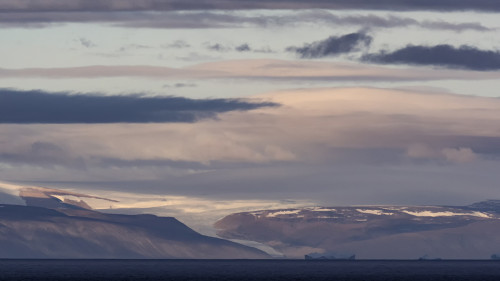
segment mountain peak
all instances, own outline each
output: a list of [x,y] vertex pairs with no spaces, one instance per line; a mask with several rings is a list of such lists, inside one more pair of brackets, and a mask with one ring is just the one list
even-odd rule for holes
[[467,207],[467,208],[480,211],[486,211],[491,212],[500,213],[500,200],[492,199],[474,203],[468,206]]

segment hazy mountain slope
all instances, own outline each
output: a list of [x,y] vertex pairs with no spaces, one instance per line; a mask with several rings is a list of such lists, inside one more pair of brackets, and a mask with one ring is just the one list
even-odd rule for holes
[[158,217],[151,215],[117,215],[105,214],[83,209],[49,209],[37,207],[10,205],[0,205],[0,258],[269,258],[266,254],[258,250],[220,239],[200,235],[175,219],[166,217]]
[[494,253],[500,251],[500,205],[498,201],[488,201],[462,207],[424,206],[370,206],[348,207],[321,207],[300,209],[270,210],[232,214],[218,221],[215,225],[220,237],[252,240],[267,244],[289,257],[300,258],[311,252],[335,252],[356,254],[358,258],[378,258],[415,259],[424,255],[445,258],[488,258]]

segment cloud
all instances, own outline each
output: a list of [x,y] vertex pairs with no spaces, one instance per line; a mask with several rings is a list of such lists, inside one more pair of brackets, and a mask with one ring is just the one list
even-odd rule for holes
[[[412,158],[416,159],[429,160],[442,160],[451,163],[461,164],[464,163],[473,162],[479,159],[479,156],[470,148],[463,147],[455,148],[451,148],[447,147],[439,149],[434,148],[428,145],[418,144],[413,144],[409,146],[407,151],[407,155]],[[472,144],[480,148],[482,145],[478,143],[476,144]]]
[[177,88],[196,87],[198,86],[197,84],[193,83],[176,83],[172,85],[167,84],[163,85],[163,88],[168,88],[172,87]]
[[477,22],[455,23],[451,23],[443,21],[424,21],[415,25],[422,27],[423,28],[427,28],[433,30],[448,30],[458,32],[467,31],[465,30],[486,31],[490,31],[494,29],[488,28],[486,27]]
[[226,52],[230,50],[230,48],[224,46],[221,44],[218,43],[214,44],[206,44],[207,49],[213,51],[222,52]]
[[10,151],[5,151],[0,154],[0,162],[8,163],[12,165],[27,165],[38,166],[47,168],[48,167],[63,166],[75,169],[86,169],[86,165],[83,158],[74,155],[62,146],[46,141],[36,141],[34,142],[23,147],[23,148]]
[[214,118],[218,113],[236,110],[250,110],[265,106],[277,106],[273,103],[253,103],[248,101],[232,99],[213,99],[197,100],[179,97],[149,97],[137,95],[119,96],[111,96],[57,93],[50,93],[39,91],[21,91],[6,89],[0,89],[0,123],[94,123],[133,123],[156,122],[195,122],[204,118]]
[[408,147],[407,151],[407,155],[412,158],[419,159],[431,159],[436,158],[437,151],[431,148],[426,145],[420,144],[412,144]]
[[275,51],[273,51],[269,46],[265,46],[263,47],[262,47],[258,49],[252,50],[256,53],[275,53]]
[[370,0],[361,0],[357,1],[347,0],[334,0],[330,1],[318,0],[312,0],[307,2],[296,0],[271,0],[267,1],[251,0],[244,1],[224,0],[215,1],[207,0],[159,0],[137,1],[110,0],[92,1],[71,0],[63,1],[43,1],[21,0],[5,0],[0,3],[0,12],[24,12],[28,11],[32,12],[73,11],[90,11],[94,12],[101,11],[146,11],[199,10],[221,9],[226,10],[257,9],[303,9],[307,8],[340,9],[363,9],[386,10],[425,10],[448,11],[476,10],[481,11],[500,11],[500,6],[497,2],[488,0],[450,0],[432,1],[410,0],[382,0],[375,3]]
[[[28,151],[33,143],[42,140],[64,148],[67,154],[86,159],[120,159],[140,164],[139,160],[171,160],[203,163],[209,170],[211,162],[245,163],[291,162],[312,163],[343,163],[347,161],[366,163],[399,163],[407,159],[409,147],[415,143],[422,144],[429,151],[413,149],[412,155],[441,160],[447,155],[447,160],[459,155],[467,155],[467,148],[479,155],[500,155],[498,147],[500,137],[495,126],[499,120],[500,100],[493,98],[484,98],[446,94],[370,88],[313,89],[277,92],[256,97],[275,102],[280,107],[261,107],[251,111],[229,111],[219,114],[217,120],[207,119],[194,123],[162,124],[105,124],[95,125],[77,124],[19,125],[11,124],[0,126],[0,154]],[[214,109],[203,100],[198,105]],[[455,153],[449,148],[465,148]],[[141,162],[150,166],[155,162]]]
[[251,51],[251,50],[250,46],[246,43],[241,45],[240,45],[235,48],[236,51],[241,52],[246,52]]
[[316,21],[334,25],[354,25],[369,29],[380,28],[401,28],[413,26],[433,30],[445,30],[457,32],[461,32],[469,30],[480,31],[489,31],[494,30],[484,26],[478,22],[472,22],[454,23],[442,21],[433,21],[427,20],[421,21],[407,17],[402,17],[390,15],[391,16],[365,15],[354,15],[342,16],[326,13],[311,15]]
[[89,40],[85,38],[79,38],[79,41],[81,45],[87,48],[91,48],[96,46],[96,44]]
[[251,51],[259,53],[268,52],[272,52],[269,48],[269,47],[256,50],[254,50],[250,47],[248,43],[245,43],[237,46],[233,48],[234,47],[225,46],[219,43],[214,44],[206,43],[205,44],[205,45],[208,49],[212,51],[223,52],[227,52],[233,50],[239,52],[251,52]]
[[118,49],[121,52],[126,52],[130,50],[150,49],[152,48],[151,46],[140,44],[128,44],[123,46]]
[[459,148],[446,148],[442,150],[443,155],[445,156],[447,160],[453,163],[465,163],[474,161],[478,158],[476,154],[469,148],[465,148],[461,147]]
[[191,45],[182,40],[177,40],[169,44],[162,45],[163,48],[177,48],[175,49],[189,48],[190,46]]
[[302,47],[288,47],[287,51],[295,52],[302,58],[319,58],[329,56],[335,56],[356,51],[363,47],[368,47],[371,43],[372,37],[362,33],[351,33],[339,37],[333,36],[321,41],[317,41],[309,44],[306,44]]
[[[401,28],[413,26],[433,30],[445,30],[459,32],[470,30],[481,32],[495,30],[476,22],[447,22],[440,20],[428,20],[420,21],[409,17],[389,16],[380,16],[371,14],[365,15],[339,15],[323,10],[313,10],[303,11],[299,10],[279,15],[255,15],[225,11],[225,13],[205,11],[177,12],[173,11],[137,12],[74,12],[70,13],[58,12],[36,12],[0,13],[0,25],[10,27],[42,28],[67,23],[102,23],[117,27],[132,28],[167,28],[176,29],[180,28],[189,29],[242,27],[256,26],[261,27],[267,27],[280,26],[291,27],[306,23],[313,23],[323,26],[357,26],[364,29],[387,28]],[[185,47],[182,41],[178,41],[181,47]],[[174,44],[171,48],[179,48]]]
[[[0,177],[4,180],[61,181],[58,185],[90,186],[102,192],[95,194],[103,197],[112,190],[148,193],[213,198],[225,201],[254,199],[258,200],[293,199],[322,200],[339,204],[430,203],[445,204],[486,198],[498,195],[498,169],[500,134],[498,130],[500,99],[413,90],[366,88],[327,88],[280,91],[261,95],[255,98],[269,100],[282,105],[278,107],[264,107],[249,111],[231,111],[219,114],[217,119],[204,119],[194,123],[112,124],[0,124],[0,155],[35,153],[50,160],[61,154],[84,161],[85,169],[70,168],[63,162],[43,166],[40,160],[27,160],[18,165],[0,157]],[[412,150],[413,158],[409,156],[410,147],[416,143],[424,148]],[[36,142],[43,142],[49,145],[32,148]]]
[[[159,66],[117,65],[84,66],[80,67],[0,69],[0,78],[36,78],[59,79],[90,78],[94,79],[118,77],[137,77],[155,79],[191,80],[196,79],[244,79],[267,80],[271,79],[294,80],[361,81],[424,81],[447,80],[453,79],[458,80],[469,80],[500,79],[500,73],[492,72],[483,72],[448,69],[425,69],[412,67],[395,69],[390,67],[368,65],[359,63],[324,62],[318,61],[294,61],[261,59],[259,60],[236,60],[220,61],[198,64],[182,68],[171,68]],[[189,59],[196,55],[190,54]]]
[[368,54],[363,56],[361,60],[383,64],[399,64],[422,65],[431,65],[452,68],[477,70],[481,71],[500,70],[500,52],[496,51],[482,50],[475,47],[463,45],[457,48],[450,45],[424,46],[414,46],[410,45],[401,49],[391,52],[382,52],[375,54]]

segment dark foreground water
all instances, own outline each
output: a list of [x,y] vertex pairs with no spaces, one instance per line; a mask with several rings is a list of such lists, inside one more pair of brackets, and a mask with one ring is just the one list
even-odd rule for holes
[[290,260],[0,260],[0,280],[399,280],[500,280],[500,261],[312,261]]

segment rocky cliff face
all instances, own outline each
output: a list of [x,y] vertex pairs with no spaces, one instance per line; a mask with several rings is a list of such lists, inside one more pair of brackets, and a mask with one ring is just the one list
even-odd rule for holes
[[233,214],[225,217],[215,224],[220,237],[257,241],[273,247],[290,258],[301,258],[306,254],[314,252],[345,252],[354,253],[359,259],[414,259],[426,255],[436,257],[454,259],[489,259],[492,254],[500,251],[500,202],[492,200],[461,207],[429,206],[370,206],[348,207],[321,207],[298,209],[268,210]]
[[0,258],[157,258],[208,259],[246,259],[269,258],[264,252],[228,241],[211,237],[203,236],[171,217],[159,217],[151,215],[123,215],[105,214],[81,208],[67,208],[51,209],[39,207],[12,205],[0,205]]

